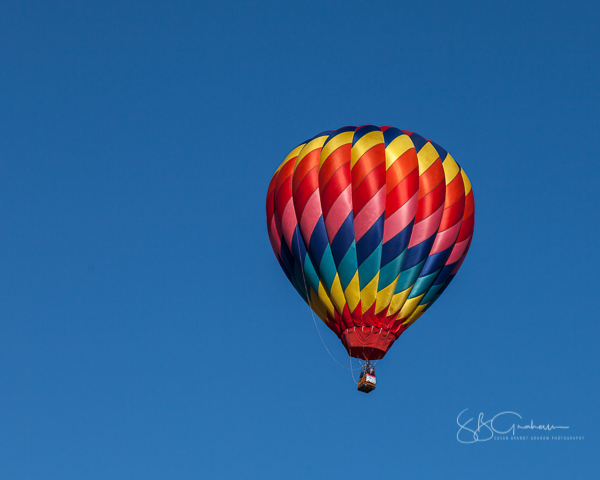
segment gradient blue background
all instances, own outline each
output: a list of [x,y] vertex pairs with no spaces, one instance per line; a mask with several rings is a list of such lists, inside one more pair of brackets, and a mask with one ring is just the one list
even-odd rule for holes
[[[594,478],[599,472],[598,290],[600,11],[592,2],[316,2],[1,2],[0,10],[0,479],[127,479],[482,478]],[[357,392],[350,373],[331,360],[320,341],[309,310],[280,271],[267,239],[264,200],[271,173],[294,146],[324,129],[369,123],[395,126],[420,133],[447,148],[470,175],[476,198],[475,239],[459,275],[437,304],[409,330],[377,366],[378,389],[368,396]],[[517,411],[528,421],[570,426],[569,434],[586,436],[584,441],[458,443],[456,417],[463,408],[489,417],[503,410]],[[338,361],[349,361],[335,335],[319,325],[326,344]]]

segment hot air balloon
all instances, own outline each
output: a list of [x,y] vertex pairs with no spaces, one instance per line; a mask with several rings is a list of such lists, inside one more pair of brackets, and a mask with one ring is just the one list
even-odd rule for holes
[[266,202],[267,226],[272,248],[285,275],[314,312],[339,337],[349,355],[369,362],[382,358],[403,332],[431,307],[448,286],[464,261],[471,243],[474,226],[474,197],[468,177],[448,152],[435,143],[415,133],[394,128],[366,125],[359,127],[351,126],[321,133],[294,148],[277,169],[269,184]]

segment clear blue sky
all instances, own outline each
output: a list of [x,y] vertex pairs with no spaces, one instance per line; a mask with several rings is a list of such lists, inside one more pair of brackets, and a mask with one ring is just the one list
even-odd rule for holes
[[[599,313],[598,308],[600,8],[592,2],[374,2],[309,0],[301,2],[1,2],[0,14],[0,479],[107,479],[506,478],[592,478],[599,472]],[[266,234],[264,202],[270,176],[289,150],[322,130],[369,123],[413,130],[444,146],[468,172],[475,191],[476,223],[472,249],[456,279],[436,305],[403,335],[377,367],[378,389],[367,396],[356,391],[350,373],[337,365],[324,350],[308,309],[280,271]],[[566,425],[584,441],[493,441],[464,446],[457,441],[457,414],[464,409],[490,417],[506,409],[521,413],[525,422]],[[320,325],[326,345],[339,361],[348,362],[338,338]]]

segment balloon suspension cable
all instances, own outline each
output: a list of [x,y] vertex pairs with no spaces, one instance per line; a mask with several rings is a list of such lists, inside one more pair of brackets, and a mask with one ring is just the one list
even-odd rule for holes
[[[327,352],[336,363],[344,369],[348,369],[349,368],[343,365],[335,358],[326,345],[317,324],[315,316],[313,311],[311,302],[310,297],[310,292],[307,285],[302,261],[301,256],[299,241],[300,232],[298,226],[298,233],[299,235],[297,240],[298,254],[298,258],[300,263],[307,301],[310,308],[314,324],[322,343],[325,348]],[[350,369],[353,373],[352,362]]]
[[[370,361],[371,360],[366,359],[367,363],[368,364],[369,364],[373,365],[373,367],[376,365],[379,360],[380,359],[375,360],[374,363],[371,364]],[[371,353],[373,353],[374,349],[372,347],[371,349]]]

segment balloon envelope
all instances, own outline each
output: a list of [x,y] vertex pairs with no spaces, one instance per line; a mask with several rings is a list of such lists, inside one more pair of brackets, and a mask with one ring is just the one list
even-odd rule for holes
[[266,202],[268,231],[272,247],[282,269],[291,283],[319,317],[341,340],[350,356],[371,360],[382,358],[396,339],[436,301],[457,273],[469,249],[474,229],[474,198],[470,183],[464,171],[443,148],[415,133],[394,128],[367,125],[359,127],[346,127],[322,133],[294,148],[276,171],[269,185]]

